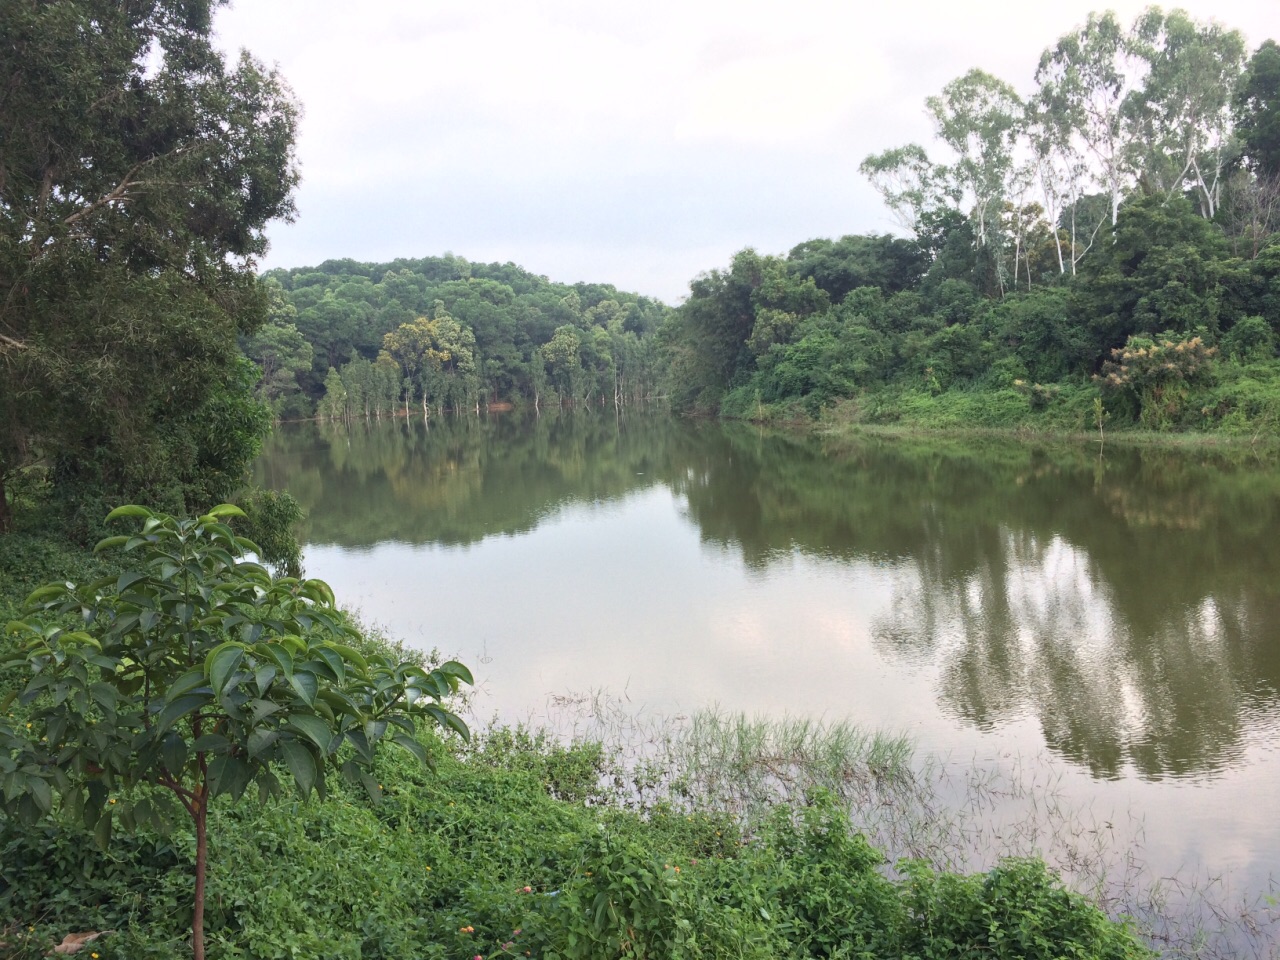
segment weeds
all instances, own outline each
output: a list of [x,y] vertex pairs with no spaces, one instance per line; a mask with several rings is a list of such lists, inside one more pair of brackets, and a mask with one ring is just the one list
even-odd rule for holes
[[762,719],[710,710],[673,718],[640,714],[599,692],[553,699],[537,738],[549,756],[590,746],[598,777],[593,801],[631,810],[650,818],[665,810],[728,816],[749,844],[777,810],[803,810],[815,795],[831,795],[847,813],[849,823],[886,857],[885,876],[910,881],[917,862],[946,875],[996,870],[1005,858],[1042,860],[1072,888],[1115,919],[1132,921],[1146,942],[1163,957],[1205,960],[1245,957],[1268,960],[1280,957],[1280,916],[1274,879],[1265,891],[1241,895],[1223,876],[1160,876],[1144,861],[1145,823],[1134,816],[1100,818],[1069,800],[1060,770],[1046,758],[1012,758],[1003,766],[917,755],[909,738],[801,718]]

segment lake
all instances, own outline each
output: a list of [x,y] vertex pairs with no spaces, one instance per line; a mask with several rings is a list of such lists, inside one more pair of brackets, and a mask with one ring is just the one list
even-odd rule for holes
[[1280,853],[1280,819],[1269,805],[1280,793],[1280,466],[1250,450],[1179,450],[1061,443],[874,437],[838,440],[732,424],[677,421],[655,413],[577,412],[284,426],[272,437],[255,469],[257,483],[293,492],[309,514],[304,529],[306,572],[331,583],[340,601],[396,639],[456,656],[477,674],[476,715],[537,722],[558,698],[603,691],[635,711],[679,716],[714,704],[725,711],[838,719],[913,735],[921,753],[980,768],[1033,768],[1123,846],[1140,842],[1144,867],[1155,876],[1212,876],[1229,897],[1267,893]]

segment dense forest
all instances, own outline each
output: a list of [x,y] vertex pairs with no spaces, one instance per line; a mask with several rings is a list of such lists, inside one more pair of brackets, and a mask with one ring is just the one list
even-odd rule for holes
[[1015,425],[1031,418],[1066,429],[1135,422],[1149,428],[1273,429],[1280,424],[1280,370],[1275,363],[1280,305],[1280,47],[1268,39],[1249,56],[1240,33],[1151,8],[1126,30],[1111,13],[1095,16],[1042,53],[1032,89],[1024,94],[980,69],[963,75],[925,103],[938,143],[897,147],[866,158],[860,166],[903,227],[906,236],[855,236],[801,243],[783,257],[742,250],[726,268],[701,275],[663,333],[674,409],[751,417],[799,411],[812,414],[840,399],[847,416],[861,421],[946,421],[949,408],[965,424]]
[[743,249],[729,263],[692,279],[685,303],[675,308],[601,284],[556,284],[512,264],[476,264],[452,255],[374,265],[340,261],[265,275],[273,306],[268,323],[240,342],[260,371],[259,394],[277,416],[370,417],[419,404],[425,412],[513,403],[622,402],[661,395],[676,411],[758,419],[810,417],[834,407],[852,421],[1042,427],[1075,430],[1126,426],[1256,433],[1280,427],[1280,233],[1280,47],[1268,39],[1250,54],[1239,32],[1150,8],[1127,28],[1111,13],[1098,15],[1045,50],[1026,94],[982,70],[971,70],[925,102],[938,143],[895,147],[865,158],[860,167],[902,227],[902,236],[870,234],[808,240],[780,257]]
[[526,400],[537,407],[551,394],[558,401],[619,403],[656,394],[659,370],[653,333],[667,314],[664,304],[601,284],[557,284],[512,264],[478,264],[448,255],[374,265],[347,260],[326,262],[318,267],[270,271],[264,280],[274,302],[269,321],[242,344],[261,371],[260,395],[279,417],[304,416],[316,410],[324,417],[382,416],[402,405],[420,405],[424,412]]

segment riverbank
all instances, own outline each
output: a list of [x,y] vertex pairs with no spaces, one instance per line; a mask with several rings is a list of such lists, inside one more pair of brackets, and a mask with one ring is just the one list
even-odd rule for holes
[[1053,405],[1036,409],[1020,391],[979,389],[954,390],[936,394],[923,390],[899,390],[872,392],[813,410],[798,401],[756,406],[724,415],[729,419],[809,430],[828,436],[893,436],[1007,439],[1132,446],[1154,446],[1186,449],[1213,448],[1280,451],[1280,424],[1268,415],[1173,429],[1154,430],[1132,422],[1115,422],[1107,412],[1091,405],[1096,392],[1083,387],[1054,393]]
[[[206,930],[211,957],[259,958],[558,957],[826,957],[849,951],[885,956],[923,955],[1049,957],[1068,951],[1099,958],[1135,958],[1145,955],[1134,936],[1059,882],[1039,860],[1012,860],[968,877],[921,862],[886,873],[886,857],[855,830],[843,792],[850,786],[888,796],[911,783],[904,742],[845,728],[754,728],[722,719],[704,722],[684,744],[682,766],[662,754],[638,764],[624,758],[632,744],[598,738],[560,739],[542,731],[495,726],[481,730],[469,746],[425,735],[419,740],[434,758],[434,773],[400,750],[380,755],[375,769],[384,799],[377,806],[336,777],[325,801],[215,802],[211,808]],[[98,960],[172,957],[184,954],[195,840],[181,823],[168,835],[146,824],[118,832],[104,854],[86,829],[57,814],[31,827],[0,815],[0,904],[7,957],[42,957],[69,934],[112,931],[92,942]],[[29,587],[45,579],[81,579],[109,572],[101,561],[68,542],[29,529],[0,540],[0,612],[15,616]],[[786,780],[797,789],[758,805],[733,800],[722,789],[767,789]],[[151,796],[141,785],[119,794],[125,806]],[[10,721],[22,728],[24,706],[9,702]],[[11,669],[0,683],[6,694],[19,686]],[[756,744],[751,758],[739,749],[748,740]],[[375,636],[365,636],[371,649],[386,646]]]

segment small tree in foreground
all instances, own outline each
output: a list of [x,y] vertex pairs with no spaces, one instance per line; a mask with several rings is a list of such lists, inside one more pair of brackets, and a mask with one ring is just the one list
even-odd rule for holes
[[178,803],[191,819],[196,839],[192,944],[196,960],[204,958],[203,921],[209,802],[221,794],[237,800],[253,785],[263,801],[282,792],[284,776],[303,797],[325,793],[325,770],[334,763],[376,803],[382,791],[370,772],[377,748],[388,739],[428,764],[429,754],[415,736],[420,721],[467,735],[466,726],[440,702],[472,677],[464,665],[451,661],[429,671],[415,664],[362,654],[345,642],[355,635],[336,612],[331,588],[319,580],[275,579],[261,565],[242,559],[256,545],[234,534],[223,518],[243,515],[238,508],[225,504],[198,518],[180,520],[136,506],[120,507],[107,518],[141,518],[140,533],[103,539],[96,550],[118,549],[137,559],[125,573],[85,585],[51,584],[32,593],[27,610],[81,615],[83,630],[44,626],[32,620],[10,622],[6,631],[26,644],[0,670],[28,670],[31,678],[17,698],[31,710],[22,724],[0,718],[0,808],[28,823],[59,810],[84,822],[104,848],[116,823],[127,829],[146,824],[166,830]]

